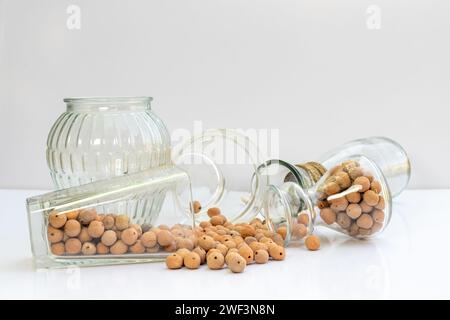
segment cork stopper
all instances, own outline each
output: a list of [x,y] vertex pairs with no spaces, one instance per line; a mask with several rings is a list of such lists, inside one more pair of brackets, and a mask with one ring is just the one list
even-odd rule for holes
[[[312,182],[313,183],[317,183],[320,179],[325,173],[327,171],[325,167],[319,163],[315,162],[305,162],[307,163],[297,164],[295,166],[304,170]],[[292,173],[288,173],[285,178],[285,182],[290,181],[294,181],[294,178]]]

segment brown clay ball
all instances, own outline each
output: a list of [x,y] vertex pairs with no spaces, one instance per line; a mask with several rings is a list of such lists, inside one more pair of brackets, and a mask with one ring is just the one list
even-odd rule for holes
[[201,264],[205,263],[206,259],[206,252],[203,248],[199,247],[195,247],[197,248],[194,248],[193,252],[197,253],[199,256],[201,260]]
[[343,197],[331,201],[331,203],[330,207],[333,211],[337,212],[341,211],[345,211],[348,205],[348,200],[344,197]]
[[240,273],[244,271],[246,266],[246,260],[236,253],[231,253],[227,255],[227,264],[229,269],[234,273]]
[[110,215],[107,215],[102,221],[106,230],[110,230],[113,229],[114,225],[115,225],[115,221],[114,216]]
[[358,177],[354,180],[353,185],[359,185],[363,188],[359,191],[361,192],[364,192],[370,189],[371,185],[371,184],[368,178],[363,176],[359,176],[361,177]]
[[104,255],[104,254],[108,254],[109,252],[109,247],[105,245],[101,242],[98,242],[96,246],[96,250],[97,254]]
[[89,225],[90,222],[95,220],[97,216],[97,213],[95,209],[85,209],[81,210],[78,216],[78,220],[81,224],[85,225]]
[[51,246],[51,250],[52,254],[60,256],[65,254],[65,246],[63,242],[59,242],[57,243],[53,243]]
[[344,229],[348,229],[350,227],[351,223],[352,222],[350,217],[344,212],[338,213],[336,221],[340,227]]
[[111,255],[112,254],[117,255],[121,255],[126,253],[128,250],[128,246],[121,240],[117,240],[110,248]]
[[306,213],[302,213],[298,215],[297,219],[298,223],[300,223],[306,226],[308,226],[309,222],[309,215]]
[[351,185],[351,180],[349,176],[346,172],[342,171],[339,172],[335,174],[336,183],[344,190],[350,187]]
[[[198,241],[199,246],[205,250],[207,251],[216,247],[216,243],[214,239],[209,236],[205,235],[201,237],[200,237]],[[227,241],[223,244],[228,245],[225,243],[230,242],[231,242],[231,240],[229,241]]]
[[184,265],[189,269],[198,269],[201,263],[201,259],[199,255],[195,252],[191,252],[187,254],[186,255],[184,258]]
[[380,196],[379,199],[379,201],[377,205],[375,205],[375,208],[380,210],[384,210],[385,208],[385,201],[384,197]]
[[220,215],[221,213],[221,212],[220,208],[214,207],[213,208],[209,208],[207,212],[207,214],[210,218],[214,216]]
[[142,240],[137,240],[134,244],[129,247],[129,251],[132,253],[137,254],[141,254],[145,252],[146,250],[146,249],[143,245],[141,241]]
[[97,238],[101,237],[104,232],[105,229],[103,223],[99,221],[93,221],[89,224],[88,229],[88,234],[93,238]]
[[369,229],[372,227],[373,223],[373,219],[372,219],[371,215],[364,213],[358,218],[356,222],[359,227],[365,229]]
[[378,194],[381,192],[382,187],[380,182],[375,180],[373,182],[372,180],[371,186],[371,190]]
[[254,255],[253,250],[247,245],[245,244],[238,249],[238,253],[246,260],[247,264],[250,264],[252,261],[253,263]]
[[320,238],[315,235],[309,235],[305,240],[305,244],[308,250],[315,251],[319,249],[320,247]]
[[93,243],[89,242],[85,242],[82,246],[82,248],[81,250],[83,255],[95,255],[96,253],[96,245]]
[[66,214],[62,213],[58,213],[58,212],[54,210],[52,211],[51,211],[48,218],[49,218],[49,222],[51,226],[57,229],[63,227],[67,220],[67,218]]
[[320,210],[320,216],[323,221],[327,224],[330,225],[336,222],[336,214],[332,209],[328,208],[324,208]]
[[49,226],[47,230],[47,233],[48,239],[50,243],[57,243],[62,241],[64,237],[64,233],[62,230]]
[[[298,238],[296,239],[301,239],[305,237],[307,233],[307,228],[306,226],[302,224],[297,223],[292,226],[292,233],[293,237]],[[335,215],[334,211],[333,214]]]
[[157,240],[159,244],[160,245],[164,247],[167,246],[171,245],[174,241],[175,239],[173,235],[170,231],[166,230],[160,230],[157,235]]
[[152,231],[147,231],[146,233],[145,231],[141,237],[142,244],[147,248],[149,248],[154,247],[157,243],[157,238],[156,234]]
[[83,243],[92,241],[92,237],[90,236],[88,232],[88,228],[84,226],[83,226],[78,236],[78,239]]
[[215,215],[217,216],[213,216],[210,220],[210,222],[213,226],[222,225],[227,221],[225,217],[226,216],[220,215]]
[[115,219],[115,227],[120,231],[127,229],[129,226],[129,217],[126,215],[118,215]]
[[78,238],[69,238],[65,243],[65,250],[66,254],[73,255],[78,254],[82,251],[81,250],[82,245]]
[[64,232],[70,237],[77,237],[81,231],[81,223],[76,220],[68,220],[65,225],[64,228]]
[[77,219],[79,214],[80,210],[74,210],[72,211],[66,212],[66,215],[67,219]]
[[270,257],[274,260],[280,261],[285,259],[285,248],[281,246],[274,244],[273,244],[269,246],[269,253]]
[[374,206],[378,204],[379,200],[379,195],[373,191],[371,190],[369,190],[365,192],[363,196],[364,202],[370,206]]
[[210,269],[215,270],[222,269],[224,265],[225,261],[225,259],[223,255],[219,252],[213,252],[213,253],[207,256],[207,264]]
[[362,213],[361,207],[357,204],[353,204],[355,203],[351,204],[347,207],[346,212],[349,217],[353,219],[357,219]]
[[339,193],[341,190],[339,184],[335,182],[328,182],[324,187],[324,191],[328,196]]
[[166,265],[168,269],[178,269],[182,268],[183,264],[183,257],[176,253],[174,253],[166,257]]
[[138,238],[138,233],[135,228],[130,227],[122,231],[121,238],[121,239],[125,244],[130,246],[136,243],[136,242]]
[[117,241],[117,237],[116,232],[115,232],[112,230],[108,230],[104,232],[101,238],[101,242],[106,246],[111,246]]
[[263,250],[257,250],[254,255],[255,261],[258,264],[263,264],[267,263],[269,259],[269,255],[267,251]]
[[365,201],[363,201],[359,204],[363,213],[370,213],[373,209],[373,207],[368,205]]
[[202,207],[200,202],[198,201],[194,201],[193,203],[193,207],[194,213],[199,213],[201,211]]
[[347,199],[349,203],[359,203],[361,200],[361,194],[358,192],[355,192],[351,193],[347,195],[346,196]]
[[383,222],[385,218],[385,214],[384,211],[377,209],[375,209],[372,213],[372,217],[374,221],[374,222],[381,223]]

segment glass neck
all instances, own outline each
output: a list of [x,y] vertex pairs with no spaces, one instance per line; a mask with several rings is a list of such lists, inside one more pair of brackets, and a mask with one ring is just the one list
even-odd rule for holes
[[67,107],[67,111],[76,112],[96,112],[119,111],[143,111],[151,109],[151,105],[152,97],[89,97],[87,98],[69,98],[63,99]]

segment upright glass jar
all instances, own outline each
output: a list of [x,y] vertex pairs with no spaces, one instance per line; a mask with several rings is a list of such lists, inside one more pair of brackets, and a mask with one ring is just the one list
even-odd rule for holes
[[76,186],[98,180],[135,172],[167,164],[170,160],[170,136],[163,122],[151,109],[152,97],[93,97],[91,98],[69,98],[63,99],[68,108],[56,121],[50,131],[47,142],[47,163],[56,188],[60,189]]

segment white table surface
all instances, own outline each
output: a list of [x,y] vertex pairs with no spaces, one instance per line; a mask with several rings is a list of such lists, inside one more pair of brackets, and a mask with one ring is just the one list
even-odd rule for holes
[[0,298],[75,299],[307,299],[360,298],[364,299],[405,298],[450,298],[450,190],[408,190],[395,199],[391,224],[379,238],[369,241],[356,241],[330,230],[322,229],[317,233],[322,236],[322,249],[316,252],[307,251],[303,246],[289,247],[285,261],[249,266],[243,274],[232,274],[227,270],[213,271],[204,266],[194,271],[184,269],[175,271],[167,270],[163,263],[34,271],[32,262],[25,206],[25,198],[42,192],[34,190],[0,190],[1,215],[0,222],[2,229],[0,233],[1,252],[0,261]]

